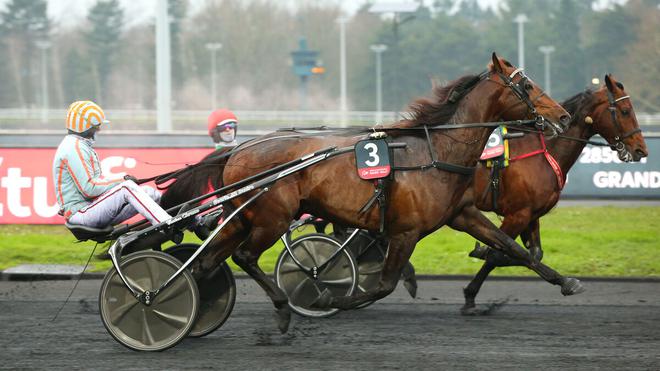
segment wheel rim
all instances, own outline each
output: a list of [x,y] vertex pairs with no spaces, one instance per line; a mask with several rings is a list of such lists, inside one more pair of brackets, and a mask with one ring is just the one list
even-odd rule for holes
[[384,265],[385,252],[379,243],[365,232],[360,232],[360,235],[349,246],[355,257],[358,267],[359,276],[358,279],[358,289],[361,292],[371,291],[377,288],[380,280],[380,276]]
[[[121,280],[115,269],[111,269],[106,275],[102,284],[99,301],[101,317],[106,328],[117,341],[133,350],[152,351],[163,350],[175,345],[186,336],[193,326],[199,307],[199,296],[196,284],[189,272],[185,271],[169,286],[156,296],[152,304],[147,306],[139,302]],[[120,262],[124,274],[132,285],[141,290],[155,290],[178,270],[181,265],[177,260],[163,253],[152,251],[145,251],[128,255]]]
[[[198,316],[194,325],[188,336],[193,337],[201,337],[209,334],[221,327],[228,318],[232,312],[236,297],[236,290],[234,278],[230,268],[224,261],[220,266],[212,272],[206,277],[196,280],[200,296],[200,306]],[[188,260],[199,246],[196,244],[179,244],[164,251],[173,256],[183,263]]]
[[[349,252],[345,250],[336,257],[320,272],[317,279],[309,277],[296,263],[285,249],[280,256],[276,268],[276,278],[278,286],[284,290],[289,298],[289,304],[293,311],[304,316],[317,317],[325,317],[336,313],[339,309],[321,309],[313,308],[312,305],[326,288],[334,296],[348,296],[353,293],[357,284],[357,267],[354,260]],[[294,241],[291,246],[294,255],[305,268],[322,265],[341,246],[336,240],[324,235],[307,235]]]

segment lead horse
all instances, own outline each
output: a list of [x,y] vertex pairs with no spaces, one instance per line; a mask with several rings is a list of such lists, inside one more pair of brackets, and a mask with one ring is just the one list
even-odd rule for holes
[[[379,285],[376,290],[347,297],[320,297],[316,305],[348,309],[382,298],[392,291],[418,240],[438,229],[454,217],[463,194],[470,184],[471,175],[447,170],[474,167],[493,127],[460,127],[459,123],[475,123],[543,117],[553,123],[567,124],[570,116],[517,68],[493,54],[487,71],[477,76],[465,76],[442,88],[436,88],[434,98],[416,101],[412,106],[412,117],[385,129],[392,140],[406,144],[405,150],[394,150],[393,161],[396,166],[411,171],[396,171],[388,193],[389,203],[385,217],[386,235],[390,242]],[[258,266],[258,258],[287,231],[290,221],[302,213],[310,213],[341,225],[372,230],[379,230],[379,211],[375,208],[361,215],[358,211],[374,193],[373,184],[360,179],[356,173],[354,155],[350,153],[317,164],[275,184],[265,195],[243,211],[240,219],[232,222],[210,242],[209,248],[193,268],[195,274],[202,275],[230,256],[244,270],[266,291],[276,307],[280,331],[286,332],[290,319],[287,296]],[[280,132],[268,135],[234,150],[223,170],[223,184],[230,184],[319,149],[331,146],[352,146],[367,135],[362,131],[348,131],[333,135],[286,135]],[[562,292],[568,295],[582,291],[578,280],[561,275],[533,258],[528,252],[490,222],[474,236],[518,259],[550,283],[562,286]],[[236,199],[233,206],[238,207],[246,198]]]
[[[566,100],[562,105],[572,116],[568,131],[548,141],[535,133],[528,133],[525,137],[510,140],[511,161],[509,166],[502,170],[497,182],[499,190],[495,195],[489,169],[482,164],[478,165],[472,186],[465,194],[461,202],[464,206],[464,214],[475,214],[475,207],[484,211],[492,211],[504,217],[500,229],[512,238],[520,237],[537,261],[543,257],[541,244],[539,219],[557,205],[566,175],[576,161],[587,143],[603,145],[589,140],[596,134],[602,136],[610,147],[617,152],[619,159],[624,162],[637,161],[649,154],[637,121],[630,97],[625,91],[624,86],[609,75],[605,75],[605,85],[596,91],[586,90]],[[525,265],[524,263],[489,248],[478,246],[470,255],[486,260],[481,269],[464,290],[465,304],[462,309],[463,314],[479,314],[484,312],[475,308],[475,299],[481,286],[492,270],[499,266]],[[558,167],[552,166],[554,160]],[[469,226],[461,229],[468,231]]]

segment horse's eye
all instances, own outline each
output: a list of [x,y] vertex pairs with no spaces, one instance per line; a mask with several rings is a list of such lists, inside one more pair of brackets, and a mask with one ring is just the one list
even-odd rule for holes
[[531,91],[533,88],[532,84],[530,83],[525,83],[524,88],[527,90]]
[[628,109],[622,109],[622,111],[621,111],[624,116],[628,116],[630,112],[629,111]]

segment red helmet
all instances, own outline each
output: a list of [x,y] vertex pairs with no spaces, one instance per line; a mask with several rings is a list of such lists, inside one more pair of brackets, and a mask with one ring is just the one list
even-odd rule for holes
[[208,132],[210,136],[213,129],[219,126],[223,126],[228,124],[233,123],[234,127],[238,122],[238,119],[234,113],[227,109],[218,109],[210,114],[208,118]]

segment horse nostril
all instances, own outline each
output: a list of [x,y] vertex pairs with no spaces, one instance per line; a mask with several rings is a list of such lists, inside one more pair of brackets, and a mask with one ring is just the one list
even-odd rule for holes
[[644,150],[639,148],[635,150],[636,154],[639,155],[640,159],[642,157],[647,157],[648,155],[648,153]]
[[560,118],[560,122],[563,126],[567,127],[570,121],[570,116],[568,115],[562,115]]

